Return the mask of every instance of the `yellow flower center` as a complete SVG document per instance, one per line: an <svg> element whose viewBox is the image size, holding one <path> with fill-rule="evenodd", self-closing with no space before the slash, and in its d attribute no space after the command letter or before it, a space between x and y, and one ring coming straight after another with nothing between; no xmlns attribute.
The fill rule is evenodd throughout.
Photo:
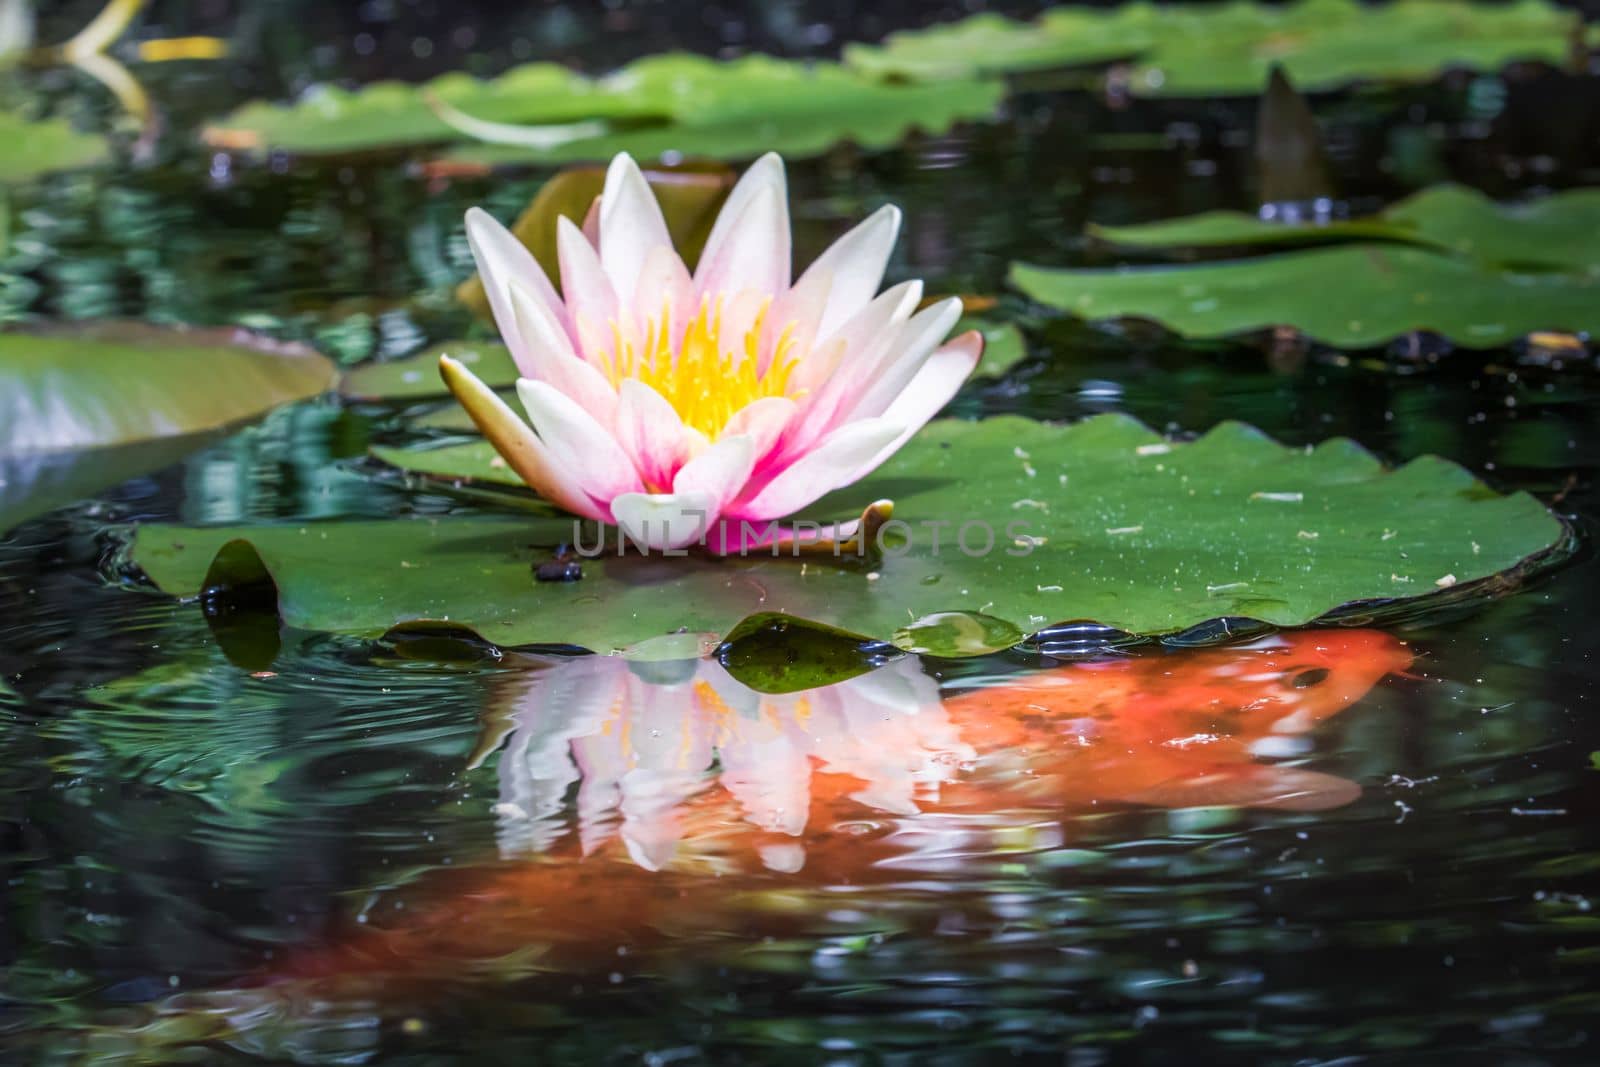
<svg viewBox="0 0 1600 1067"><path fill-rule="evenodd" d="M789 381L797 361L793 324L783 329L763 372L760 367L761 340L770 302L764 303L743 335L724 347L722 303L720 298L715 303L704 299L696 316L684 328L680 344L674 347L668 310L647 324L642 342L636 347L625 335L618 324L612 323L613 347L606 371L613 387L628 378L637 379L662 395L686 424L714 441L733 415L757 399L789 395Z"/></svg>

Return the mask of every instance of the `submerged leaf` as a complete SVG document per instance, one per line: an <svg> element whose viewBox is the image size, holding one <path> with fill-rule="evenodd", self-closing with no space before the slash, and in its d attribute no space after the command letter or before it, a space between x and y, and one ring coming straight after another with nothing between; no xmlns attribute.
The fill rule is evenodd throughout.
<svg viewBox="0 0 1600 1067"><path fill-rule="evenodd" d="M278 586L282 618L295 627L375 635L410 619L448 620L499 644L561 643L608 651L680 629L726 633L751 615L778 613L831 625L877 641L893 641L929 653L971 655L976 631L1020 637L1063 621L1090 619L1136 634L1170 634L1216 618L1249 616L1274 625L1303 625L1353 601L1408 600L1436 592L1451 575L1451 595L1564 543L1564 525L1526 493L1499 497L1454 464L1427 456L1391 472L1350 441L1336 439L1311 450L1284 448L1249 427L1225 423L1193 443L1171 443L1124 416L1101 416L1064 428L1013 417L933 423L868 480L826 498L806 518L849 518L871 499L894 498L896 519L883 528L880 559L606 555L582 560L584 579L573 583L535 583L531 568L565 546L593 546L594 532L563 518L446 517L423 520L208 529L149 526L134 531L130 559L170 595L194 595L219 547L241 537L252 543ZM470 461L486 482L514 485L517 478L482 443L413 453L384 452L388 460L457 478ZM946 611L984 617L976 629L941 620L907 626Z"/></svg>
<svg viewBox="0 0 1600 1067"><path fill-rule="evenodd" d="M1353 0L1304 0L1283 4L1237 2L1177 5L1134 2L1108 8L1067 7L1049 11L1034 23L1019 23L985 13L958 23L891 35L882 46L850 45L845 52L847 65L876 74L931 79L1020 71L1103 65L1123 57L1135 60L1128 84L1135 94L1151 96L1207 96L1257 93L1272 66L1280 63L1303 90L1332 89L1358 80L1425 81L1452 67L1494 71L1516 60L1565 64L1581 18L1546 0L1518 0L1512 3L1475 3L1468 0L1397 0L1372 6Z"/></svg>

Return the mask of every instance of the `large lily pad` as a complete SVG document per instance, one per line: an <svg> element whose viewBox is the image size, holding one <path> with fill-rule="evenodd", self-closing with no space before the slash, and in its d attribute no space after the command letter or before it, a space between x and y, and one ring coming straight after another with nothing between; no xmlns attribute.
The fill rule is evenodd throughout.
<svg viewBox="0 0 1600 1067"><path fill-rule="evenodd" d="M1142 249L1213 248L1300 245L1385 240L1445 251L1500 267L1593 274L1600 273L1600 189L1577 189L1521 204L1499 204L1480 192L1457 185L1441 185L1416 194L1373 216L1355 219L1286 223L1237 212L1220 211L1138 225L1089 227L1092 235L1118 246Z"/></svg>
<svg viewBox="0 0 1600 1067"><path fill-rule="evenodd" d="M312 154L461 141L467 136L435 115L430 96L469 116L491 122L544 127L539 146L490 144L464 146L451 157L482 162L558 162L603 160L624 149L650 161L666 154L736 159L776 150L792 156L816 153L847 139L874 148L896 143L913 127L940 133L956 120L986 118L997 106L1004 90L993 83L959 79L937 84L891 84L830 63L805 64L756 55L725 63L678 53L645 58L601 79L588 79L551 63L517 67L491 82L453 73L419 87L381 82L352 92L323 86L291 106L250 103L206 132L215 144Z"/></svg>
<svg viewBox="0 0 1600 1067"><path fill-rule="evenodd" d="M1302 90L1330 89L1361 80L1427 81L1448 67L1494 71L1516 60L1565 64L1581 23L1578 14L1542 0L1520 0L1514 3L1474 3L1463 0L1404 0L1370 6L1351 0L1302 0L1282 5L1251 2L1179 5L1134 2L1111 8L1058 7L1031 24L983 14L955 24L891 35L882 46L851 45L845 61L858 70L917 79L963 77L1004 72L1103 65L1122 58L1134 61L1129 87L1138 95L1199 96L1257 93L1272 66L1281 63Z"/></svg>
<svg viewBox="0 0 1600 1067"><path fill-rule="evenodd" d="M746 617L779 611L920 651L968 655L1012 644L1053 623L1087 618L1139 635L1173 633L1219 617L1247 616L1275 625L1303 625L1353 601L1411 598L1488 578L1563 543L1563 524L1527 494L1498 496L1456 465L1427 456L1392 472L1347 439L1309 449L1285 448L1243 424L1223 424L1193 443L1171 443L1127 417L1107 415L1064 428L1015 417L935 422L871 478L818 504L813 518L845 517L877 497L898 502L881 560L605 556L585 560L579 582L537 582L530 568L575 539L573 522L561 517L462 516L387 522L342 522L206 529L148 525L133 532L129 556L161 590L183 597L197 595L220 548L241 539L253 547L277 586L281 615L294 627L373 635L408 620L430 619L465 626L498 643L570 643L607 651L681 628L726 634ZM515 478L477 443L441 450L383 455L417 470L510 484ZM944 523L937 550L928 523Z"/></svg>
<svg viewBox="0 0 1600 1067"><path fill-rule="evenodd" d="M182 330L127 323L103 323L88 327L0 333L0 377L7 383L0 395L0 419L8 453L41 453L113 445L211 430L261 415L276 405L316 395L331 386L335 372L327 359L301 346L275 343L234 329Z"/></svg>
<svg viewBox="0 0 1600 1067"><path fill-rule="evenodd" d="M1357 349L1376 346L1413 331L1440 333L1465 348L1495 348L1539 330L1586 332L1600 331L1600 276L1496 269L1476 261L1403 245L1360 243L1188 266L1102 269L1051 269L1019 264L1011 268L1010 281L1034 300L1086 319L1135 318L1153 320L1189 339L1216 339L1285 325L1334 347Z"/></svg>
<svg viewBox="0 0 1600 1067"><path fill-rule="evenodd" d="M0 171L0 183L22 182L52 172L90 166L103 162L110 157L110 147L105 137L78 131L64 119L29 120L0 110Z"/></svg>

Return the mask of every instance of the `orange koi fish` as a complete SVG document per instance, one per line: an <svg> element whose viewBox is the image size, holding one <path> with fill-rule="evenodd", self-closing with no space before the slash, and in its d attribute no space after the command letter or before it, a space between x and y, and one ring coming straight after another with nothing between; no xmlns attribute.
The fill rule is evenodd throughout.
<svg viewBox="0 0 1600 1067"><path fill-rule="evenodd" d="M469 973L536 946L543 966L582 967L661 940L664 930L716 925L737 893L758 889L900 883L960 866L990 835L1109 805L1246 806L1311 811L1347 804L1361 792L1355 782L1271 760L1307 754L1308 733L1413 661L1402 642L1374 630L1324 630L1285 634L1250 645L1078 663L945 697L911 658L824 689L772 697L744 688L711 660L642 664L608 656L567 661L520 678L489 743L503 745L496 819L502 861L439 878L395 926L362 928L340 944L309 948L260 981L265 984L364 976L388 987L435 975Z"/></svg>

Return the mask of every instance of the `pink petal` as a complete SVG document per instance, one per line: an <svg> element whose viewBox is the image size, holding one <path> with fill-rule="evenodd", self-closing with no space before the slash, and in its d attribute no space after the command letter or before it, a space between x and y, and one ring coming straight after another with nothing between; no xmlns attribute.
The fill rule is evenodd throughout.
<svg viewBox="0 0 1600 1067"><path fill-rule="evenodd" d="M516 362L526 377L551 384L592 414L604 426L611 426L616 419L617 394L608 381L597 369L574 354L569 341L541 304L519 285L513 285L509 292L513 319L525 344L523 356Z"/></svg>
<svg viewBox="0 0 1600 1067"><path fill-rule="evenodd" d="M643 263L653 248L664 245L671 248L670 236L658 202L638 166L628 154L620 153L613 160L608 170L601 198L599 226L599 251L602 264L621 305L632 306L637 282Z"/></svg>
<svg viewBox="0 0 1600 1067"><path fill-rule="evenodd" d="M797 293L803 292L807 300L821 299L825 306L817 324L816 337L824 341L871 300L880 285L900 229L902 218L900 209L887 204L838 239L809 266L795 285Z"/></svg>
<svg viewBox="0 0 1600 1067"><path fill-rule="evenodd" d="M790 277L791 240L786 202L779 191L767 186L755 192L719 245L707 247L694 275L695 291L701 297L752 290L766 296L780 294L788 288Z"/></svg>
<svg viewBox="0 0 1600 1067"><path fill-rule="evenodd" d="M642 487L630 458L602 425L574 400L549 383L520 378L516 387L534 428L556 462L593 497L605 503L621 493L636 492Z"/></svg>
<svg viewBox="0 0 1600 1067"><path fill-rule="evenodd" d="M693 442L676 410L654 388L636 379L624 379L620 386L616 424L617 440L628 454L646 487L659 491L671 486L679 470L689 459Z"/></svg>
<svg viewBox="0 0 1600 1067"><path fill-rule="evenodd" d="M721 431L723 435L747 435L752 438L754 459L758 464L768 455L798 409L796 402L790 398L774 396L755 400L732 415Z"/></svg>
<svg viewBox="0 0 1600 1067"><path fill-rule="evenodd" d="M738 518L765 519L782 517L793 513L830 491L851 481L858 470L880 451L900 436L903 428L885 419L863 419L835 430L815 448L778 474L757 492L744 496L727 509L727 513Z"/></svg>
<svg viewBox="0 0 1600 1067"><path fill-rule="evenodd" d="M829 338L829 344L839 351L841 358L831 366L822 360L805 360L796 368L794 382L797 388L815 390L820 384L827 395L853 391L876 370L879 361L889 350L895 341L900 327L909 320L922 297L923 288L920 280L911 280L893 287L862 306L855 315Z"/></svg>
<svg viewBox="0 0 1600 1067"><path fill-rule="evenodd" d="M563 322L564 310L561 300L542 269L529 251L503 226L485 211L475 207L466 212L466 232L470 248L484 286L496 324L516 360L520 360L523 343L511 313L508 291L512 284L519 283L544 305L557 322Z"/></svg>
<svg viewBox="0 0 1600 1067"><path fill-rule="evenodd" d="M676 347L690 319L697 312L690 275L680 256L670 247L658 246L647 255L641 270L633 308L633 320L642 332L654 326L658 328L665 314L669 338Z"/></svg>
<svg viewBox="0 0 1600 1067"><path fill-rule="evenodd" d="M716 501L710 493L698 492L655 494L636 492L623 493L610 501L611 511L616 523L632 541L655 551L680 549L704 538L717 517Z"/></svg>
<svg viewBox="0 0 1600 1067"><path fill-rule="evenodd" d="M673 492L679 494L705 494L711 497L717 513L743 489L749 479L755 462L754 441L749 435L724 435L681 468L672 484Z"/></svg>
<svg viewBox="0 0 1600 1067"><path fill-rule="evenodd" d="M564 216L558 219L557 247L563 293L574 337L579 343L581 353L587 361L600 365L610 353L610 323L618 317L619 306L615 292L601 265L598 253L577 227ZM590 350L596 339L603 339L607 346L601 351Z"/></svg>

